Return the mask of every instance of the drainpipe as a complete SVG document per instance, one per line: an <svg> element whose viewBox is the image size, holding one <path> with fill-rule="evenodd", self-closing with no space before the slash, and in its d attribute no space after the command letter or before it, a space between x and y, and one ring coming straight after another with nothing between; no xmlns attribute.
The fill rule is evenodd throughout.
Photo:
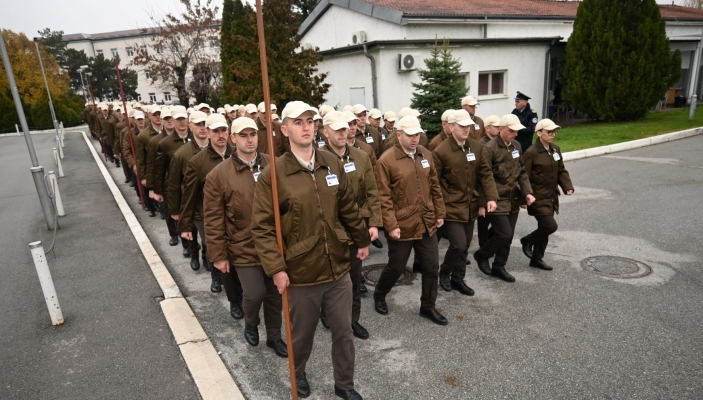
<svg viewBox="0 0 703 400"><path fill-rule="evenodd" d="M373 107L378 108L377 85L376 63L374 57L369 54L366 43L363 43L363 48L365 56L370 60L371 68L372 83L372 87Z"/></svg>
<svg viewBox="0 0 703 400"><path fill-rule="evenodd" d="M545 58L545 81L543 103L542 118L548 118L549 91L548 86L549 88L549 75L551 64L551 48L555 42L552 41L546 53Z"/></svg>

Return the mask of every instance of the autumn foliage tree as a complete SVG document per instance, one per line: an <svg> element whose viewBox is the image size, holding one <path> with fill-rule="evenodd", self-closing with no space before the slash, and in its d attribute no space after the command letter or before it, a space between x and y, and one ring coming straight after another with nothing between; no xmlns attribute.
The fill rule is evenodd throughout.
<svg viewBox="0 0 703 400"><path fill-rule="evenodd" d="M205 92L207 98L219 92L218 81L208 74L209 81L205 82L203 71L218 71L219 55L215 49L219 47L219 22L217 16L220 7L214 5L212 0L178 0L184 9L179 14L169 13L161 18L150 16L152 27L142 29L142 33L149 35L149 38L133 46L137 50L131 64L150 72L152 84L160 84L166 88L174 88L181 104L187 105L194 87L199 94ZM197 66L196 83L192 85L194 70Z"/></svg>

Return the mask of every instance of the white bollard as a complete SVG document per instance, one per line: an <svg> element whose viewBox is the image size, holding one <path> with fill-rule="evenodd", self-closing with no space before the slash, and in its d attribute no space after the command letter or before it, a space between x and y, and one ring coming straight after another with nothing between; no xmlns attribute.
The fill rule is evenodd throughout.
<svg viewBox="0 0 703 400"><path fill-rule="evenodd" d="M61 145L61 141L59 135L56 136L57 146L58 152L61 159L65 158L64 157L63 149Z"/></svg>
<svg viewBox="0 0 703 400"><path fill-rule="evenodd" d="M65 137L65 130L62 122L61 121L59 125L60 127L60 141L61 147L65 147L64 141Z"/></svg>
<svg viewBox="0 0 703 400"><path fill-rule="evenodd" d="M55 163L56 161L58 172L58 177L64 177L64 173L63 170L58 151L56 148L53 148Z"/></svg>
<svg viewBox="0 0 703 400"><path fill-rule="evenodd" d="M49 171L48 174L49 180L49 184L51 188L56 206L58 216L65 216L65 212L63 206L57 179L54 171Z"/></svg>
<svg viewBox="0 0 703 400"><path fill-rule="evenodd" d="M17 133L18 135L22 135L22 132L21 134L19 128L17 124L15 124Z"/></svg>
<svg viewBox="0 0 703 400"><path fill-rule="evenodd" d="M54 326L62 325L64 321L58 298L56 292L41 242L37 241L29 244L37 273L52 322Z"/></svg>

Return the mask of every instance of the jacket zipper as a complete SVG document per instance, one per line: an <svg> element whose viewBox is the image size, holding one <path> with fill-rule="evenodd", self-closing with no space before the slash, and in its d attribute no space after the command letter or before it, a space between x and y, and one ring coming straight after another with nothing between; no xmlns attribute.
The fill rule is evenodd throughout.
<svg viewBox="0 0 703 400"><path fill-rule="evenodd" d="M323 234L325 242L325 249L329 262L331 275L333 280L337 280L333 270L331 261L327 234L326 232L324 219L323 217L322 221L323 227ZM315 188L315 192L317 197L318 203L318 208L320 212L324 217L324 213L322 211L321 201L319 191L314 173L312 170L311 174L312 180L314 184Z"/></svg>

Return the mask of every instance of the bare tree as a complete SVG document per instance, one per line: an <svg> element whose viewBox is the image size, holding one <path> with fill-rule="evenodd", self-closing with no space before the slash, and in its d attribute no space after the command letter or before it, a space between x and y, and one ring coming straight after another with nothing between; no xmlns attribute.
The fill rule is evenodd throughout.
<svg viewBox="0 0 703 400"><path fill-rule="evenodd" d="M703 0L687 0L684 2L684 6L689 7L700 9L703 8Z"/></svg>
<svg viewBox="0 0 703 400"><path fill-rule="evenodd" d="M140 43L135 45L136 52L131 64L141 67L151 75L152 85L157 83L166 88L175 89L180 103L187 106L192 89L197 89L199 96L208 98L216 94L217 86L217 79L207 79L207 85L204 84L203 71L216 71L219 76L219 53L220 21L216 18L220 7L213 5L213 0L178 0L185 9L179 14L168 13L162 18L150 16L152 27L142 29L142 33L149 36ZM192 86L194 74L198 82Z"/></svg>

